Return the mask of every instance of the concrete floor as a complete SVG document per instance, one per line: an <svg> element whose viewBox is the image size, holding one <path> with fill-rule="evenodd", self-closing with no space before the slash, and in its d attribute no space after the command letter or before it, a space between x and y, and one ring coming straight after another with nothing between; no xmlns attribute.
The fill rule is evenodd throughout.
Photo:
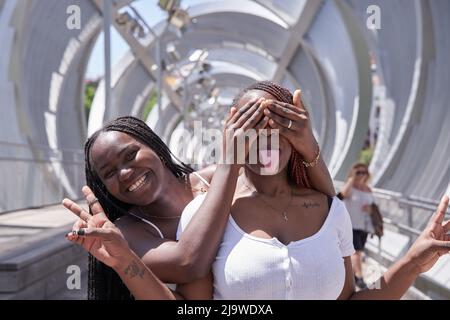
<svg viewBox="0 0 450 320"><path fill-rule="evenodd" d="M86 283L87 253L81 248L68 242L63 236L70 231L77 217L61 205L54 205L45 207L7 213L0 216L0 299L86 299ZM69 276L67 270L70 265L80 266L82 289L69 290L66 283ZM85 201L78 203L86 208Z"/></svg>

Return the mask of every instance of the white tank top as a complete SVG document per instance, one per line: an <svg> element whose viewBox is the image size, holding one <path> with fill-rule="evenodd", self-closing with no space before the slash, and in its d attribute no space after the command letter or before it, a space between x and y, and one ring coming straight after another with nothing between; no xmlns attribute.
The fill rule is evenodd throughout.
<svg viewBox="0 0 450 320"><path fill-rule="evenodd" d="M353 255L352 228L350 218L344 204L338 198L334 197L329 213L323 225L317 233L307 238L285 245L275 238L265 239L253 236L244 232L230 216L222 242L212 268L214 277L214 299L263 300L292 299L336 299L340 294L343 288L345 280L345 269L343 257ZM180 222L177 234L178 238L202 203L205 198L206 194L202 194L193 199L184 209Z"/></svg>

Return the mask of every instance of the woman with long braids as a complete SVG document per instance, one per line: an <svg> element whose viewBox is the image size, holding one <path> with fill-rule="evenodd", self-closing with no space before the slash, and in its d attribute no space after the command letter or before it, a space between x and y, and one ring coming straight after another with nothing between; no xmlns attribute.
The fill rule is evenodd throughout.
<svg viewBox="0 0 450 320"><path fill-rule="evenodd" d="M353 273L350 257L354 251L352 241L352 228L348 212L340 200L305 187L302 182L305 177L296 163L292 163L294 149L298 147L295 132L304 124L308 114L299 101L299 92L293 96L285 89L270 83L261 83L247 89L236 100L233 106L239 111L231 115L226 124L225 137L231 131L241 134L251 128L263 128L266 123L281 134L279 147L269 145L265 151L257 146L260 157L257 164L245 163L243 175L237 176L237 164L229 169L236 174L227 177L236 190L231 197L220 199L225 211L231 211L217 255L212 265L212 275L188 284L178 285L176 293L169 290L131 249L120 230L108 220L100 208L93 208L93 216L86 213L80 215L83 220L81 228L74 230L75 235L72 241L85 240L84 247L115 270L137 299L207 299L212 297L221 299L399 299L421 273L430 269L442 255L449 252L450 238L446 233L450 230L450 222L442 222L449 202L448 197L444 197L429 224L404 257L391 266L381 278L378 289L355 292ZM216 182L217 168L208 192L194 198L184 209L178 232L180 242L197 218L209 197L221 187ZM316 167L320 153L316 151L316 157L311 160L299 160L300 164L307 168ZM104 222L95 227L91 221L96 218ZM234 145L225 140L225 152ZM291 175L293 167L299 168L297 175ZM241 120L243 115L249 115L248 120ZM250 141L248 147L255 145L256 141Z"/></svg>
<svg viewBox="0 0 450 320"><path fill-rule="evenodd" d="M121 117L109 123L89 138L85 145L87 187L82 188L92 211L93 217L67 198L62 203L81 218L74 226L74 230L90 227L106 227L113 222L135 254L158 278L167 283L186 283L207 276L216 255L228 218L240 166L233 164L223 164L196 172L183 163L174 161L168 148L144 122L132 117ZM334 189L329 174L321 157L316 154L318 150L308 119L304 118L302 126L297 127L296 143L298 152L294 154L289 174L297 183L307 183L308 175L311 186L333 197ZM68 239L81 245L92 253L89 259L89 299L128 299L132 297L106 257L98 257L96 249L105 254L100 240L69 234ZM209 191L202 205L177 243L176 232L182 211L193 198L205 192L210 182L213 190ZM268 118L264 119L254 111L263 109L261 102L252 101L247 113L236 113L233 108L229 116L235 116L236 123L258 129L267 126ZM308 161L315 160L315 167L305 168L302 163L303 157ZM260 83L259 85L277 89L275 85ZM129 275L136 265L127 265Z"/></svg>

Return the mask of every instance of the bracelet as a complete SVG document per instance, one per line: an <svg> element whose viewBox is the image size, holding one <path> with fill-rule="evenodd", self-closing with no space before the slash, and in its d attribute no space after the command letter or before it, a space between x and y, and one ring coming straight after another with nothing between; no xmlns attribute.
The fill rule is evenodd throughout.
<svg viewBox="0 0 450 320"><path fill-rule="evenodd" d="M314 160L310 162L306 162L305 160L302 160L303 165L307 168L310 167L315 167L317 164L319 160L320 156L320 148L318 144L317 146L317 154Z"/></svg>

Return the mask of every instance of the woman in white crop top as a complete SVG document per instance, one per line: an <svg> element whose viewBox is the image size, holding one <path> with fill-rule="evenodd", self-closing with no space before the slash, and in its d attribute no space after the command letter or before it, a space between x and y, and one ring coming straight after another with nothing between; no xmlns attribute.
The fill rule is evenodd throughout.
<svg viewBox="0 0 450 320"><path fill-rule="evenodd" d="M305 186L307 182L299 164L309 167L317 166L317 158L300 160L295 153L297 131L307 115L301 104L298 91L293 99L287 90L269 83L261 83L244 91L234 103L239 112L227 120L226 131L240 135L261 122L281 132L278 146L268 143L265 149L260 148L259 140L250 146L257 148L258 160L256 164L246 163L237 183L232 203L223 206L231 212L219 250L212 268L213 276L192 283L179 285L176 292L172 292L158 280L150 270L129 249L119 231L108 221L105 227L81 229L77 234L83 238L94 238L101 242L111 261L117 261L112 266L137 298L148 299L178 298L207 299L212 297L211 289L214 284L214 297L220 299L387 299L400 298L420 274L432 267L441 254L448 252L450 242L446 234L449 224L443 224L443 216L448 204L448 198L443 199L437 212L432 218L429 226L416 241L405 257L393 265L383 276L381 280L381 289L355 292L353 274L350 256L353 252L351 222L345 206L336 198L330 198ZM215 186L211 185L208 195L201 195L193 199L184 210L179 228L178 236L183 237L184 229L189 227L196 211L214 190ZM225 140L226 151L234 149L234 145ZM239 122L242 114L251 116L247 121ZM230 170L235 170L237 164L233 164ZM266 116L261 120L261 110ZM122 270L125 265L133 267Z"/></svg>
<svg viewBox="0 0 450 320"><path fill-rule="evenodd" d="M318 231L308 237L283 243L276 237L263 236L263 232L253 232L249 233L241 228L233 217L238 206L234 206L217 256L212 268L214 283L214 299L336 299L341 293L344 287L346 272L343 257L348 257L354 252L351 235L351 224L345 207L339 199L333 198L330 210ZM179 228L179 236L188 224L190 219L204 199L204 194L195 198L184 210ZM319 195L306 192L300 196L300 191L297 199L307 199L303 203L321 203ZM293 204L287 214L304 216L304 211L309 210ZM243 201L254 202L258 196L245 194L235 202ZM262 216L271 214L255 202L255 208ZM178 288L185 292L190 285ZM271 216L275 221L281 217ZM254 221L255 226L261 222Z"/></svg>

